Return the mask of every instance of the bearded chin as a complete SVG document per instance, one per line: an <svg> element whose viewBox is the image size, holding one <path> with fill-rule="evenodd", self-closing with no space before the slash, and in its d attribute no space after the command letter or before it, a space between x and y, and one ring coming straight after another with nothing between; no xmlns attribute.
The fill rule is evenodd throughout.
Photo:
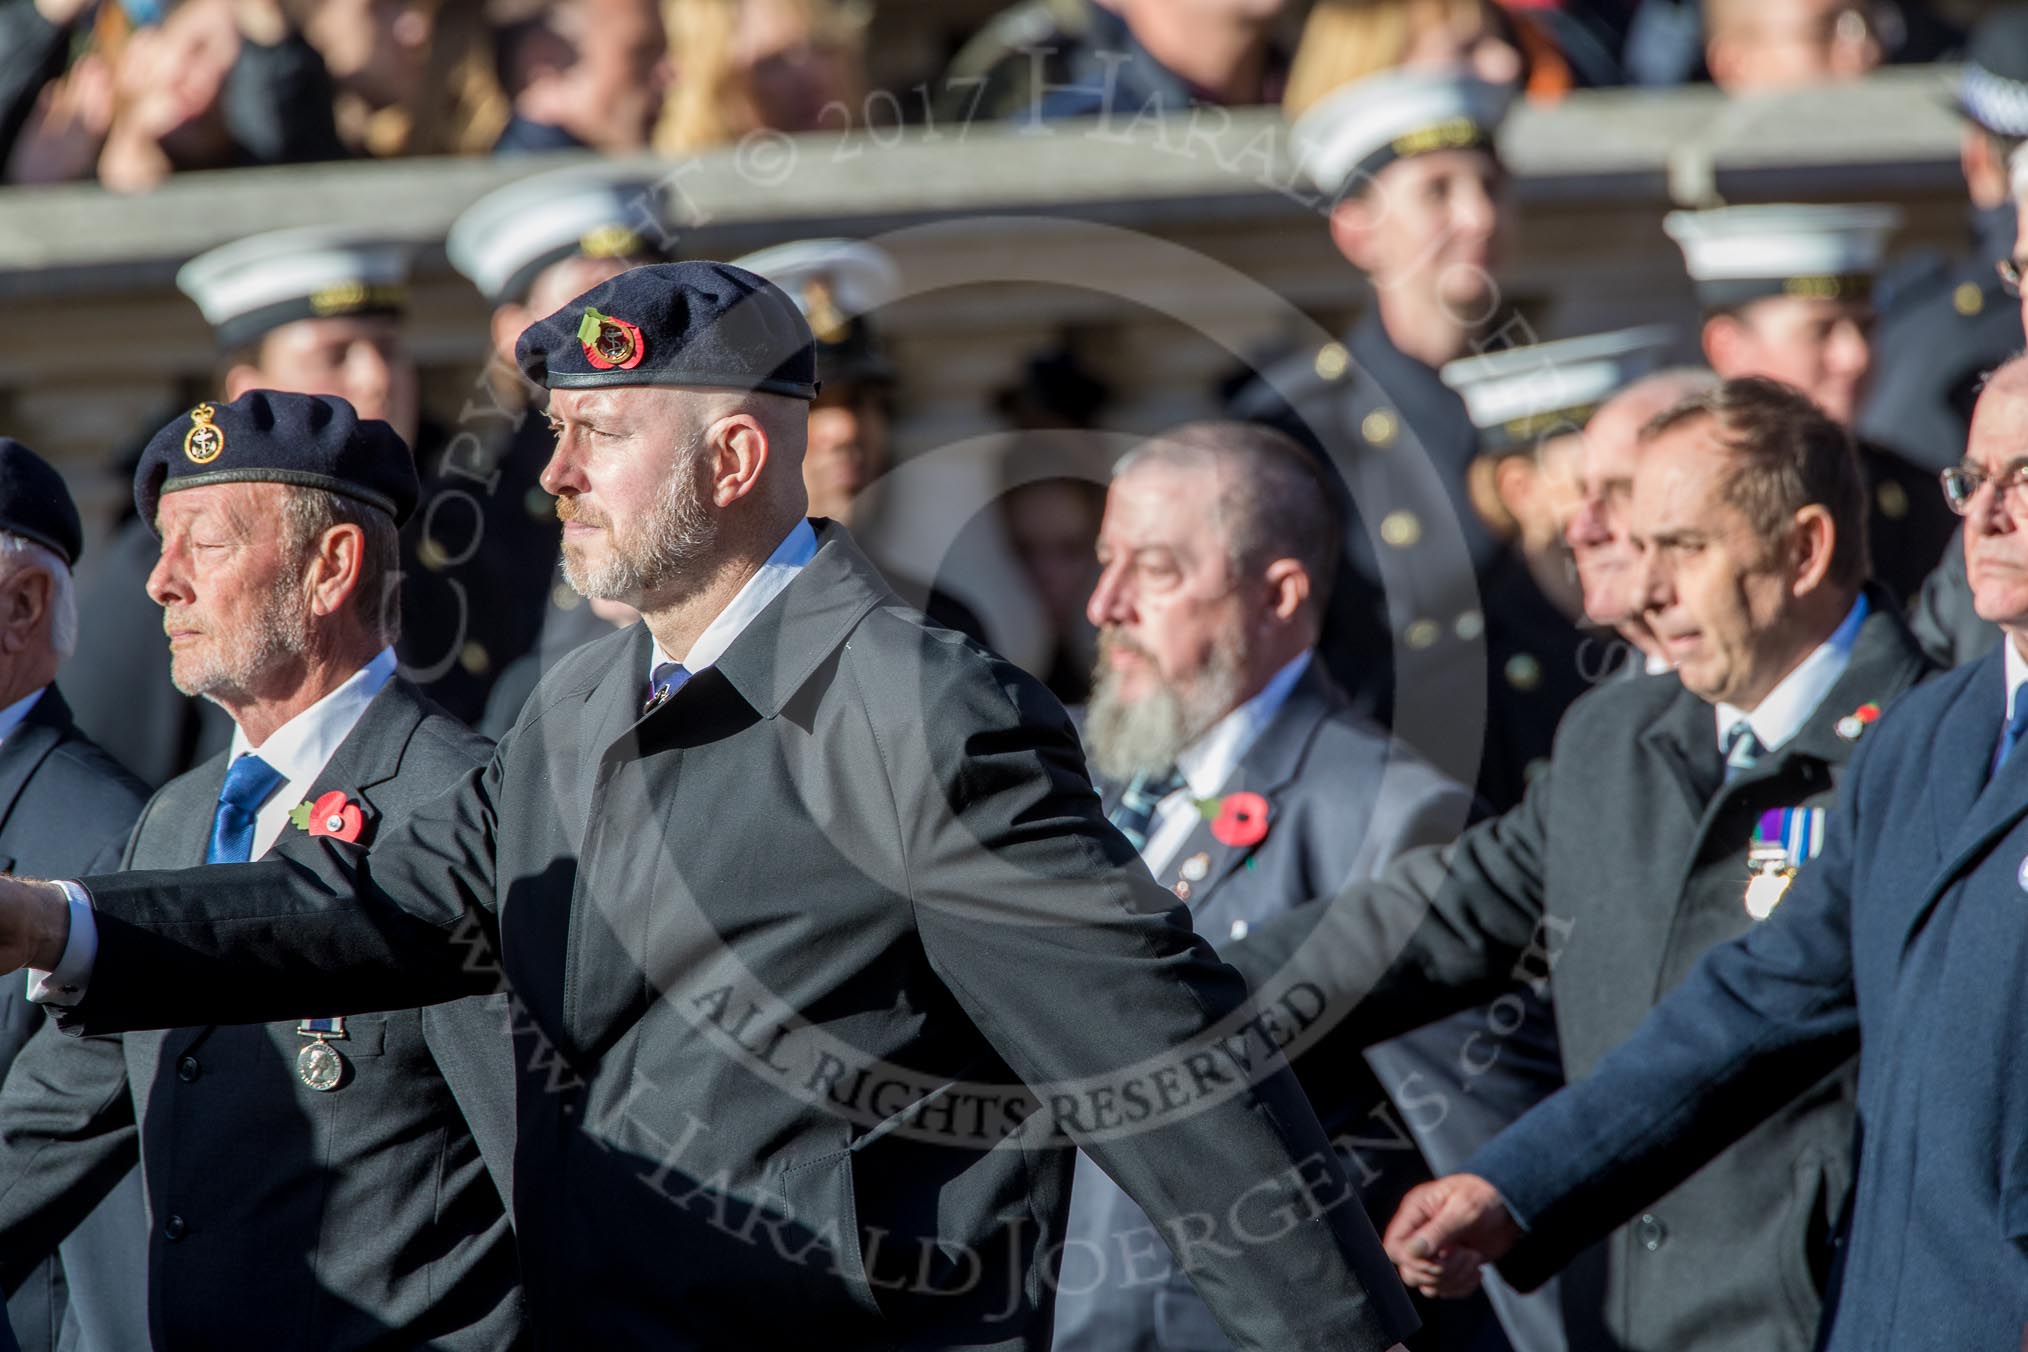
<svg viewBox="0 0 2028 1352"><path fill-rule="evenodd" d="M1138 773L1162 773L1175 765L1179 755L1238 704L1246 667L1238 634L1223 634L1215 641L1203 667L1185 683L1155 675L1152 687L1135 698L1124 696L1120 675L1101 651L1082 732L1091 763L1101 776L1123 782Z"/></svg>

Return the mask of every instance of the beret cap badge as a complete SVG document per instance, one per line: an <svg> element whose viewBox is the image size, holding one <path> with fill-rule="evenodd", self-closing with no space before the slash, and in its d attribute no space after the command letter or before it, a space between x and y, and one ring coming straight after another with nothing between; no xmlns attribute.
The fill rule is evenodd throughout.
<svg viewBox="0 0 2028 1352"><path fill-rule="evenodd" d="M586 306L577 333L587 359L598 370L633 369L639 365L645 353L641 332L635 324L602 313L594 307Z"/></svg>
<svg viewBox="0 0 2028 1352"><path fill-rule="evenodd" d="M191 425L183 439L183 453L192 463L203 465L215 460L224 451L226 439L224 432L213 423L215 408L209 403L199 403L190 412Z"/></svg>

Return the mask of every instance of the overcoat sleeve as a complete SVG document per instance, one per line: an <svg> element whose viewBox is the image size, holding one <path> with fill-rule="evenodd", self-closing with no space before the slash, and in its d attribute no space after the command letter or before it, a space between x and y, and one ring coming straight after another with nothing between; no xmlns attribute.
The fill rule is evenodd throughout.
<svg viewBox="0 0 2028 1352"><path fill-rule="evenodd" d="M1271 1015L1244 1017L1248 993L1099 812L1071 726L1038 685L1001 666L927 665L916 719L887 718L888 692L859 690L881 742L919 935L932 969L1045 1112L1150 1216L1238 1348L1384 1350L1413 1330L1416 1321L1318 1121L1279 1052Z"/></svg>

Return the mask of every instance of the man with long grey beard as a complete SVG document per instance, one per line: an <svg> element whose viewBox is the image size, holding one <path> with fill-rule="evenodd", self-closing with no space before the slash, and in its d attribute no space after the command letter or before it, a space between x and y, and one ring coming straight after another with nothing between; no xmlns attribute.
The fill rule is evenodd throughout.
<svg viewBox="0 0 2028 1352"><path fill-rule="evenodd" d="M1315 460L1287 435L1255 423L1192 423L1130 451L1114 469L1097 547L1102 571L1087 608L1100 648L1082 734L1106 811L1156 876L1191 911L1194 928L1218 945L1317 893L1371 877L1409 847L1449 841L1473 814L1473 797L1357 713L1314 652L1331 588L1341 526ZM1380 1217L1428 1168L1463 1155L1561 1082L1509 1075L1522 1053L1509 1051L1465 1088L1459 1047L1486 1021L1462 1015L1457 1027L1433 1027L1369 1053L1379 1082L1354 1048L1329 1037L1295 1062L1322 1119L1371 1213ZM1230 1346L1143 1214L1088 1156L1079 1155L1059 1286L1054 1345L1061 1352L1100 1352L1128 1348L1224 1349ZM1491 1313L1483 1304L1426 1308L1417 1347L1463 1348L1490 1333Z"/></svg>

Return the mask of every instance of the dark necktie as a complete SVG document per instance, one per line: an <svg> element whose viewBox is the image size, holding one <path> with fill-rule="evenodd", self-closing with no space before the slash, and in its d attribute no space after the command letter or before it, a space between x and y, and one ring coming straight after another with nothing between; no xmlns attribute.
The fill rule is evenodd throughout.
<svg viewBox="0 0 2028 1352"><path fill-rule="evenodd" d="M2020 741L2028 735L2028 690L2017 695L2013 714L2003 729L1993 762L1992 773L1996 774Z"/></svg>
<svg viewBox="0 0 2028 1352"><path fill-rule="evenodd" d="M1747 720L1741 718L1726 733L1724 748L1725 771L1724 778L1728 783L1753 766L1766 751Z"/></svg>
<svg viewBox="0 0 2028 1352"><path fill-rule="evenodd" d="M658 664L651 673L650 690L642 706L642 716L651 713L669 700L690 678L692 673L679 663L672 661Z"/></svg>
<svg viewBox="0 0 2028 1352"><path fill-rule="evenodd" d="M244 863L250 860L258 809L284 783L284 776L256 755L246 754L233 761L229 767L219 797L206 858L206 863Z"/></svg>
<svg viewBox="0 0 2028 1352"><path fill-rule="evenodd" d="M1147 832L1159 803L1170 794L1183 786L1185 781L1177 769L1173 766L1158 772L1139 772L1131 778L1108 819L1127 839L1137 852L1144 850L1147 844Z"/></svg>

